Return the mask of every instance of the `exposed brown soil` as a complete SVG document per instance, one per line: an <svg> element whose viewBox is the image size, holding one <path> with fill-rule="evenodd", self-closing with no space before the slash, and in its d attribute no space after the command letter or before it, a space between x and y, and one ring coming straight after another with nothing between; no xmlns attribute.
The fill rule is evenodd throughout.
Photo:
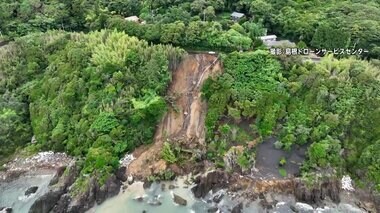
<svg viewBox="0 0 380 213"><path fill-rule="evenodd" d="M175 143L184 148L191 149L205 149L205 129L204 122L207 110L207 106L206 102L201 100L201 88L204 81L210 76L214 76L221 71L221 66L217 57L213 55L203 54L193 54L185 57L175 72L174 70L172 81L167 94L172 100L172 105L161 121L156 131L154 143L147 147L137 149L133 154L136 158L129 166L128 173L140 179L167 169L167 165L165 161L161 159L161 150L164 142Z"/></svg>

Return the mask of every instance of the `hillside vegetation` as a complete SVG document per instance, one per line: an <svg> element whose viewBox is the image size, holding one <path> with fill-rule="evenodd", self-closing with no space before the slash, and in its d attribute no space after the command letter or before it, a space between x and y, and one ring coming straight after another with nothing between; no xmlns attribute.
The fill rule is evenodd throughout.
<svg viewBox="0 0 380 213"><path fill-rule="evenodd" d="M129 34L154 43L169 43L179 46L200 49L210 48L230 51L243 49L244 50L260 46L260 42L256 37L264 35L266 31L291 40L305 44L310 47L331 49L336 48L362 48L370 51L364 57L380 58L380 4L378 0L365 0L361 1L353 0L338 1L332 0L323 1L315 0L195 0L178 1L174 0L147 0L143 1L133 0L71 0L54 0L50 1L42 0L5 0L0 3L0 32L6 38L12 38L36 32L58 29L69 31L81 31L85 32L107 28L122 30ZM230 20L229 16L232 11L238 11L246 14L245 18L236 23ZM143 25L133 22L126 22L123 18L135 15L139 17L147 23Z"/></svg>
<svg viewBox="0 0 380 213"><path fill-rule="evenodd" d="M74 156L85 157L84 173L100 172L105 175L117 168L119 159L126 151L130 151L139 145L151 143L157 122L165 111L166 105L164 97L167 85L171 78L170 65L176 63L183 54L182 50L168 46L149 46L146 42L119 32L104 31L85 34L69 33L53 31L45 34L32 34L17 40L2 49L2 55L0 61L0 87L1 103L2 109L0 115L2 125L0 131L0 151L2 156L12 153L16 147L26 144L34 134L38 142L28 149L43 150L65 151Z"/></svg>
<svg viewBox="0 0 380 213"><path fill-rule="evenodd" d="M264 138L271 136L277 136L279 140L276 145L280 148L288 150L295 145L310 144L307 161L303 165L304 174L314 171L329 168L335 168L339 175L348 171L364 182L363 176L374 182L374 186L380 189L379 147L380 143L380 72L379 67L364 61L356 60L352 58L339 60L327 57L319 64L295 64L291 69L283 69L278 62L266 52L258 51L251 53L232 53L223 58L225 71L217 80L209 80L204 88L204 93L209 103L209 109L206 121L211 159L219 163L230 146L234 134L232 130L241 122L248 121L250 131L255 137ZM249 150L249 140L243 137L241 141L234 139L240 144L248 147L241 157L247 160L255 160Z"/></svg>
<svg viewBox="0 0 380 213"><path fill-rule="evenodd" d="M380 61L380 0L372 0L172 0L1 0L0 8L0 163L18 150L33 152L43 150L64 151L79 158L82 175L97 174L101 182L117 168L121 157L141 145L151 143L158 122L167 109L167 102L174 103L166 93L174 69L186 51L200 50L220 52L224 73L214 79L208 79L202 91L208 106L206 122L207 140L207 156L197 156L191 159L208 159L218 167L229 169L225 162L225 155L234 155L241 172L247 172L254 165L256 145L268 137L277 137L277 148L288 150L297 145L308 145L307 158L302 167L303 177L315 177L314 173L335 170L337 176L349 173L361 184L380 190ZM276 34L279 38L292 40L300 47L365 49L370 52L355 57L327 55L320 64L302 63L299 57L271 56L259 37L267 34ZM168 164L178 163L180 146L165 143L164 157ZM245 17L237 21L231 20L230 15L233 10L244 13ZM137 23L126 21L125 17L137 15L141 20ZM201 155L205 153L186 150L189 155L193 152ZM37 143L29 144L34 135ZM286 159L281 159L280 165L286 164Z"/></svg>

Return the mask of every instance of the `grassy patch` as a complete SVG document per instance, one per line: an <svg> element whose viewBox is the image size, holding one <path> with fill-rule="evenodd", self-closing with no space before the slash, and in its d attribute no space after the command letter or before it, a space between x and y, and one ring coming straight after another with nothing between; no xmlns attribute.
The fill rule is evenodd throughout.
<svg viewBox="0 0 380 213"><path fill-rule="evenodd" d="M286 177L287 176L287 172L284 168L280 168L279 170L279 174L283 177Z"/></svg>

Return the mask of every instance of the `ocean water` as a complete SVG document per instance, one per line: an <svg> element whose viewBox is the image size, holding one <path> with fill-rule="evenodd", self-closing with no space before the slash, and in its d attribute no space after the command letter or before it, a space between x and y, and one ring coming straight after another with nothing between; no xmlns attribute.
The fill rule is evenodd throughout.
<svg viewBox="0 0 380 213"><path fill-rule="evenodd" d="M27 213L34 202L37 199L48 191L48 185L54 174L52 173L50 174L45 174L35 175L37 174L29 175L24 175L10 182L4 183L6 182L0 182L0 207L11 207L15 213ZM24 195L26 190L32 186L37 186L39 187L36 193L26 196Z"/></svg>
<svg viewBox="0 0 380 213"><path fill-rule="evenodd" d="M232 199L226 194L218 204L211 202L212 195L211 193L203 199L196 199L191 191L191 186L187 186L183 183L185 179L178 179L177 181L156 183L153 183L150 188L144 190L142 182L137 182L129 186L125 191L114 197L109 199L100 205L93 208L87 213L106 213L110 212L115 213L139 213L144 212L151 213L149 212L160 213L206 213L211 208L216 206L223 212L229 212L233 207L239 203L239 201ZM262 212L257 202L249 205L245 205L243 212ZM187 200L187 206L181 206L173 202L173 194L178 195ZM151 205L150 203L159 201L162 205ZM173 189L168 189L169 184L177 187ZM142 197L144 201L137 201L137 197ZM165 184L165 190L161 189L161 184Z"/></svg>
<svg viewBox="0 0 380 213"><path fill-rule="evenodd" d="M150 188L144 190L142 182L137 182L127 187L125 191L114 197L106 201L102 204L94 208L93 212L100 213L112 212L115 213L141 212L145 211L147 212L166 213L189 212L207 212L208 207L207 203L192 196L191 190L178 182L169 182L153 183ZM187 200L187 206L182 206L175 204L172 197L174 193L182 197ZM169 190L168 188L171 184L176 186L176 188ZM144 201L136 201L137 197L142 197ZM155 202L160 202L162 205L151 205ZM161 190L161 184L165 184L165 189Z"/></svg>

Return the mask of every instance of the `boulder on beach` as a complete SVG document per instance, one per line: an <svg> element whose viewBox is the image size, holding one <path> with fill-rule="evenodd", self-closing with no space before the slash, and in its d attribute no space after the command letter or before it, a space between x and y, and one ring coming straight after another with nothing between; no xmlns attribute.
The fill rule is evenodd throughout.
<svg viewBox="0 0 380 213"><path fill-rule="evenodd" d="M314 211L313 207L308 204L299 202L297 202L294 207L294 210L295 208L296 212L303 213L313 213Z"/></svg>
<svg viewBox="0 0 380 213"><path fill-rule="evenodd" d="M129 185L133 184L134 181L134 177L131 175L130 174L127 178L127 182Z"/></svg>
<svg viewBox="0 0 380 213"><path fill-rule="evenodd" d="M28 196L32 194L36 193L37 189L38 191L38 186L31 186L33 187L29 187L25 192L25 195Z"/></svg>
<svg viewBox="0 0 380 213"><path fill-rule="evenodd" d="M273 212L289 213L294 213L294 212L291 207L289 203L283 202L278 202L273 210Z"/></svg>
<svg viewBox="0 0 380 213"><path fill-rule="evenodd" d="M174 202L180 205L185 206L187 205L187 200L178 195L174 194L173 193L173 198Z"/></svg>

